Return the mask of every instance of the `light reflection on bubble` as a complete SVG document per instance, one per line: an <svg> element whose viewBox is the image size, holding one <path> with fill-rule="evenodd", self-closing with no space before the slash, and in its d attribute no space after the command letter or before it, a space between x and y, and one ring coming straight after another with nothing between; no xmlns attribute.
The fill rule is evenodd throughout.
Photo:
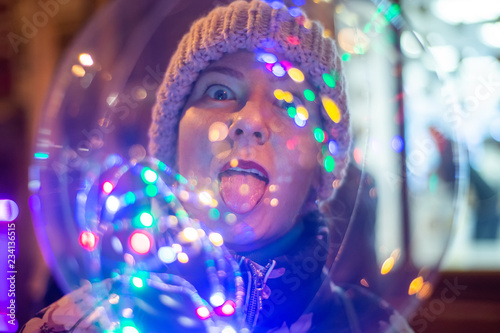
<svg viewBox="0 0 500 333"><path fill-rule="evenodd" d="M107 181L103 183L102 188L104 193L108 194L112 192L114 187L114 186L111 182Z"/></svg>
<svg viewBox="0 0 500 333"><path fill-rule="evenodd" d="M357 164L361 164L363 159L363 155L361 149L360 149L357 147L356 147L353 152L353 157Z"/></svg>
<svg viewBox="0 0 500 333"><path fill-rule="evenodd" d="M151 241L150 239L145 233L141 232L135 232L130 236L129 241L130 246L136 253L141 254L145 254L149 252L151 248Z"/></svg>
<svg viewBox="0 0 500 333"><path fill-rule="evenodd" d="M178 252L177 258L180 263L185 263L189 262L189 258L187 254L183 252L179 253Z"/></svg>
<svg viewBox="0 0 500 333"><path fill-rule="evenodd" d="M116 294L114 293L109 296L108 301L111 304L118 304L120 297Z"/></svg>
<svg viewBox="0 0 500 333"><path fill-rule="evenodd" d="M218 220L220 217L220 212L215 208L213 208L209 210L209 218L212 220Z"/></svg>
<svg viewBox="0 0 500 333"><path fill-rule="evenodd" d="M85 73L85 69L82 66L78 65L73 65L71 70L73 74L77 77L84 77L86 72Z"/></svg>
<svg viewBox="0 0 500 333"><path fill-rule="evenodd" d="M83 53L79 55L79 60L81 64L81 65L86 66L91 66L95 63L94 62L90 54L86 53Z"/></svg>
<svg viewBox="0 0 500 333"><path fill-rule="evenodd" d="M399 135L395 135L391 141L391 146L394 151L398 153L399 153L403 150L404 146L404 140Z"/></svg>
<svg viewBox="0 0 500 333"><path fill-rule="evenodd" d="M177 253L183 252L182 251L182 246L180 244L174 243L175 244L171 244L173 245L171 246L173 250Z"/></svg>
<svg viewBox="0 0 500 333"><path fill-rule="evenodd" d="M197 231L195 228L191 227L188 227L183 230L182 235L185 240L189 242L192 242L198 239L199 236Z"/></svg>
<svg viewBox="0 0 500 333"><path fill-rule="evenodd" d="M123 253L123 246L119 238L115 236L113 236L111 240L111 245L113 249L114 249L116 253L121 254Z"/></svg>
<svg viewBox="0 0 500 333"><path fill-rule="evenodd" d="M200 201L203 205L207 205L207 206L212 204L212 196L206 191L201 191L198 196Z"/></svg>
<svg viewBox="0 0 500 333"><path fill-rule="evenodd" d="M278 199L277 198L273 198L272 200L271 198L270 204L272 207L276 207L279 203Z"/></svg>
<svg viewBox="0 0 500 333"><path fill-rule="evenodd" d="M169 264L175 261L177 256L177 254L173 248L168 246L163 246L165 247L161 247L158 251L158 256L161 261L167 264Z"/></svg>
<svg viewBox="0 0 500 333"><path fill-rule="evenodd" d="M234 168L238 166L239 163L237 159L232 159L230 162L230 166Z"/></svg>
<svg viewBox="0 0 500 333"><path fill-rule="evenodd" d="M240 194L245 196L246 195L249 193L250 189L248 184L242 184L239 188L239 192Z"/></svg>
<svg viewBox="0 0 500 333"><path fill-rule="evenodd" d="M212 243L216 246L222 246L223 244L223 238L219 233L213 232L209 234L209 238Z"/></svg>
<svg viewBox="0 0 500 333"><path fill-rule="evenodd" d="M395 261L393 257L389 257L389 258L385 260L381 267L381 271L379 272L383 275L385 275L387 274L391 271L394 266Z"/></svg>
<svg viewBox="0 0 500 333"><path fill-rule="evenodd" d="M231 213L227 213L227 215L225 217L225 221L226 223L231 225L235 223L236 223L237 219L236 215L235 215Z"/></svg>
<svg viewBox="0 0 500 333"><path fill-rule="evenodd" d="M120 207L120 201L117 197L113 196L110 196L106 201L106 209L112 214L117 212Z"/></svg>
<svg viewBox="0 0 500 333"><path fill-rule="evenodd" d="M228 129L227 125L221 122L215 122L213 123L212 123L209 129L208 135L209 141L214 142L225 140L228 134Z"/></svg>
<svg viewBox="0 0 500 333"><path fill-rule="evenodd" d="M275 184L269 186L269 191L272 193L276 191L277 191L279 186L277 185L273 185Z"/></svg>
<svg viewBox="0 0 500 333"><path fill-rule="evenodd" d="M411 281L411 282L409 286L408 293L408 295L413 295L419 292L422 288L424 284L424 282L423 277L420 276Z"/></svg>
<svg viewBox="0 0 500 333"><path fill-rule="evenodd" d="M140 221L145 227L149 227L153 224L153 220L154 220L152 215L146 212L145 212L140 215Z"/></svg>
<svg viewBox="0 0 500 333"><path fill-rule="evenodd" d="M182 190L179 194L179 199L182 201L188 201L189 199L189 192L188 192L184 190Z"/></svg>

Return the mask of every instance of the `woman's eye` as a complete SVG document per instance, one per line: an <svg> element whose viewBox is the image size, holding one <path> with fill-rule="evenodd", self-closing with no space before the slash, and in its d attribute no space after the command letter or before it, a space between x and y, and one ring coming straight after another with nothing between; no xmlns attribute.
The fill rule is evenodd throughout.
<svg viewBox="0 0 500 333"><path fill-rule="evenodd" d="M300 105L302 104L300 103L296 103L295 101L289 102L284 101L286 100L281 100L279 106L285 110L286 112L290 107L296 108Z"/></svg>
<svg viewBox="0 0 500 333"><path fill-rule="evenodd" d="M209 96L211 98L215 100L223 101L224 100L233 100L235 99L235 95L233 91L227 87L222 85L212 85L206 90L205 94Z"/></svg>

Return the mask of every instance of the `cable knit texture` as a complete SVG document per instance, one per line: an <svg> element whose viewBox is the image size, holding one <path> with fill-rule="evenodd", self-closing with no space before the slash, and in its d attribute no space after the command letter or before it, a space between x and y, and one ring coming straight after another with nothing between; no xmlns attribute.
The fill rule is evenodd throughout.
<svg viewBox="0 0 500 333"><path fill-rule="evenodd" d="M228 6L215 8L206 16L194 22L189 32L183 37L170 61L153 110L153 119L149 134L150 138L149 150L152 155L171 166L175 166L179 122L183 108L198 76L209 64L220 59L226 54L234 53L240 50L256 51L263 50L284 55L286 59L306 72L311 82L316 88L319 95L331 98L339 108L341 119L338 123L333 122L322 106L323 130L338 143L338 152L332 157L336 160L334 172L324 172L323 185L318 194L319 199L325 199L331 196L333 192L332 183L334 179L342 179L348 159L348 152L350 143L349 118L346 102L345 82L341 68L341 60L332 39L323 37L323 27L318 23L311 20L311 25L307 28L300 24L299 20L291 16L286 8L274 9L261 0L252 1L235 1ZM335 88L328 87L323 78L324 73L332 75L336 80ZM300 43L290 43L289 36L297 38ZM321 105L321 100L318 96L315 101Z"/></svg>

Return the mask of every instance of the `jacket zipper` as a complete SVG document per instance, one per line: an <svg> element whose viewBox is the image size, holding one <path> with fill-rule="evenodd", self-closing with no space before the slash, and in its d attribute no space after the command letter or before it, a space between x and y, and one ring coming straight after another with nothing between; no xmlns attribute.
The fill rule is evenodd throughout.
<svg viewBox="0 0 500 333"><path fill-rule="evenodd" d="M250 268L251 274L251 281L249 281L251 287L247 309L246 322L252 330L255 326L258 318L259 312L262 308L262 297L263 291L266 285L268 275L275 265L275 261L270 261L266 266L261 269L258 268L256 264L249 260L248 260L246 265Z"/></svg>

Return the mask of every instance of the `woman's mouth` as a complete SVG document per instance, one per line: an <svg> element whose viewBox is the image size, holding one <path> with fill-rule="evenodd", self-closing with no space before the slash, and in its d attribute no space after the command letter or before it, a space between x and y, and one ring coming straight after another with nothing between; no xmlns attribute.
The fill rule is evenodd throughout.
<svg viewBox="0 0 500 333"><path fill-rule="evenodd" d="M266 191L269 180L269 176L267 172L262 166L257 163L250 161L239 160L237 166L233 167L228 163L222 167L219 177L219 187L220 195L227 207L232 211L239 214L244 214L250 211L260 202Z"/></svg>

